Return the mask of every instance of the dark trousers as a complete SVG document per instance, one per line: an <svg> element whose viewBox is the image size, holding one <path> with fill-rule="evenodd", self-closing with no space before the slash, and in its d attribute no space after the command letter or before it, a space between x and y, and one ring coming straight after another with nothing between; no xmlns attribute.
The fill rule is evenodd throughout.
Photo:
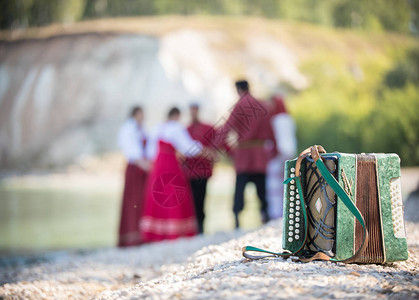
<svg viewBox="0 0 419 300"><path fill-rule="evenodd" d="M206 178L198 178L200 179L196 179L190 180L190 183L192 191L194 201L197 220L198 225L199 233L203 233L203 224L205 216L204 209L204 204L206 193L207 183L208 179Z"/></svg>
<svg viewBox="0 0 419 300"><path fill-rule="evenodd" d="M244 191L246 186L248 182L253 182L256 186L257 194L261 204L261 208L262 220L264 223L268 221L267 209L266 192L266 175L261 173L241 173L237 174L234 198L234 202L233 211L235 215L236 223L236 228L240 227L239 226L238 216L239 212L243 210L244 206Z"/></svg>

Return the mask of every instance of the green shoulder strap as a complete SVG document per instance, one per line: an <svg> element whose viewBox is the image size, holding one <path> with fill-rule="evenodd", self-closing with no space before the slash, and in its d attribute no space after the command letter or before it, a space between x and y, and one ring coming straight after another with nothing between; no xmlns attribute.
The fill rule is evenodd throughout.
<svg viewBox="0 0 419 300"><path fill-rule="evenodd" d="M342 260L331 258L323 254L319 255L305 261L310 261L314 259L319 259L328 260L336 262L344 262L346 263L355 262L356 260L366 248L368 239L368 232L366 228L365 222L363 217L344 190L329 171L323 162L319 153L319 150L324 148L317 146L312 147L307 149L300 154L299 159L309 155L303 155L309 149L312 157L321 173L324 178L345 205L360 223L363 228L363 240L361 245L355 254L350 258ZM244 257L251 259L257 259L269 257L289 256L299 252L303 247L307 238L307 216L304 199L301 187L300 175L298 171L298 177L296 176L296 180L302 204L305 227L304 239L302 244L297 251L290 253L277 253L250 246L243 247L242 252ZM251 251L262 252L271 254L272 255L258 256L249 255L246 251ZM284 180L284 184L286 184L294 178ZM300 166L300 164L296 165L296 171Z"/></svg>
<svg viewBox="0 0 419 300"><path fill-rule="evenodd" d="M253 260L271 257L288 257L297 253L302 250L305 244L307 236L308 229L307 222L307 215L305 203L299 173L300 175L300 165L304 158L310 155L310 147L301 152L297 160L296 165L296 175L294 178L290 178L284 181L284 184L286 184L293 179L295 179L298 191L300 195L301 207L302 207L304 223L304 238L301 243L297 250L293 252L287 250L284 252L273 252L251 246L246 246L242 248L242 255L248 259ZM252 255L248 253L249 251L254 252L258 252L267 253L270 255ZM323 152L325 152L323 148Z"/></svg>
<svg viewBox="0 0 419 300"><path fill-rule="evenodd" d="M303 211L304 225L305 230L304 235L304 239L297 251L292 252L287 250L284 252L273 252L265 250L251 246L246 246L242 248L242 255L246 258L252 260L260 259L264 258L273 257L288 257L297 253L304 247L305 242L307 235L308 226L307 225L307 214L305 206L304 197L302 197L302 190L299 176L294 178L290 178L290 180L295 179L296 183L300 195L301 206ZM270 255L252 255L248 253L248 251L268 253Z"/></svg>

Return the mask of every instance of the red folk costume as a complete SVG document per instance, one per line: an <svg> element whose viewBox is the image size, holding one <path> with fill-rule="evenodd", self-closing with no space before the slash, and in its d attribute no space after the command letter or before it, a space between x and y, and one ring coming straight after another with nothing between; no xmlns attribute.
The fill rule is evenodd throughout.
<svg viewBox="0 0 419 300"><path fill-rule="evenodd" d="M125 179L122 204L119 231L118 247L123 247L137 245L142 243L139 227L140 218L141 218L144 199L146 178L147 178L147 173L136 165L135 161L144 158L146 137L144 130L140 127L134 119L129 119L124 123L119 132L118 139L118 143L128 162L125 173Z"/></svg>
<svg viewBox="0 0 419 300"><path fill-rule="evenodd" d="M196 157L187 157L184 163L184 169L188 178L191 179L208 178L212 176L214 161L211 157L200 156ZM191 124L187 129L192 139L200 142L203 146L210 147L212 143L205 136L214 134L214 128L211 126L198 121Z"/></svg>
<svg viewBox="0 0 419 300"><path fill-rule="evenodd" d="M148 179L145 205L143 215L141 221L141 229L142 237L144 242L151 242L169 239L175 239L179 237L190 236L197 234L197 225L193 201L189 184L185 175L176 156L176 150L186 156L195 156L201 151L202 145L191 138L185 128L179 123L175 121L169 121L157 127L151 137L147 150L148 157L154 160L153 168Z"/></svg>
<svg viewBox="0 0 419 300"><path fill-rule="evenodd" d="M236 147L233 151L233 156L234 166L236 170L236 180L233 211L235 215L236 228L240 227L238 215L244 208L244 189L248 182L253 182L256 186L256 190L261 204L260 209L263 223L269 220L267 203L266 198L266 169L268 161L272 157L275 150L273 132L269 122L270 118L267 105L257 100L247 92L242 95L232 111L227 121L216 133L214 139L216 144L220 145L227 138L229 131L234 131L237 135Z"/></svg>
<svg viewBox="0 0 419 300"><path fill-rule="evenodd" d="M182 165L186 175L189 180L190 185L193 197L199 233L204 233L205 206L205 202L208 179L212 176L212 171L214 163L214 158L208 155L206 156L190 157L185 159ZM210 147L211 145L210 141L205 136L214 134L214 130L212 126L205 124L199 121L194 121L188 128L189 133L193 139L199 141L203 146Z"/></svg>
<svg viewBox="0 0 419 300"><path fill-rule="evenodd" d="M260 173L265 174L268 161L273 155L275 149L273 132L270 124L268 106L264 103L255 99L250 93L245 93L236 104L224 126L218 131L224 140L228 132L232 130L238 133L236 147L233 152L234 167L237 173Z"/></svg>

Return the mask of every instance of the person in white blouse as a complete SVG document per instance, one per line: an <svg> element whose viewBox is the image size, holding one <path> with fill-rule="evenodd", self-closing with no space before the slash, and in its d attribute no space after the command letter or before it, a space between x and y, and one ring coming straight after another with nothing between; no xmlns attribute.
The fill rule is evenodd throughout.
<svg viewBox="0 0 419 300"><path fill-rule="evenodd" d="M148 160L153 161L155 160L158 153L159 147L159 142L163 141L170 144L175 148L177 152L187 157L191 157L196 156L202 151L203 147L201 143L195 140L193 140L186 128L179 121L180 113L176 107L172 112L171 117L164 123L157 125L151 133L146 149L146 156Z"/></svg>
<svg viewBox="0 0 419 300"><path fill-rule="evenodd" d="M123 124L119 131L118 138L118 144L126 159L128 163L136 165L147 172L150 167L149 161L146 158L146 152L145 154L147 136L144 127L143 128L144 114L142 108L137 106L132 109L130 117Z"/></svg>
<svg viewBox="0 0 419 300"><path fill-rule="evenodd" d="M146 133L143 127L144 114L141 107L136 106L132 108L130 116L121 127L118 136L118 144L125 157L127 164L125 172L125 178L123 195L119 233L118 247L123 247L137 245L142 243L140 232L139 224L141 216L145 193L145 186L147 175L150 165L145 155Z"/></svg>
<svg viewBox="0 0 419 300"><path fill-rule="evenodd" d="M143 215L141 219L141 229L142 237L145 242L151 242L169 239L175 239L182 236L192 236L198 233L197 223L192 195L189 183L184 173L181 168L181 163L178 153L187 157L191 157L201 155L205 152L201 143L192 139L187 130L183 125L179 123L180 115L180 110L175 107L168 112L168 120L164 123L157 126L152 132L150 136L146 152L148 157L153 163L148 182L147 187L145 206Z"/></svg>
<svg viewBox="0 0 419 300"><path fill-rule="evenodd" d="M283 193L284 165L285 161L294 158L297 149L296 128L293 118L288 114L282 97L278 96L275 96L270 99L271 116L271 123L273 130L278 154L268 163L266 185L268 208L268 212L271 219L276 219L283 216Z"/></svg>

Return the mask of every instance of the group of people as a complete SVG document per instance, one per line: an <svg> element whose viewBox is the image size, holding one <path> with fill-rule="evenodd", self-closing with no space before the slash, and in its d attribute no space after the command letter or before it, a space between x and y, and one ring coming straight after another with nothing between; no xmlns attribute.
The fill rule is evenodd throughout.
<svg viewBox="0 0 419 300"><path fill-rule="evenodd" d="M227 120L221 125L217 127L201 122L199 115L199 105L195 103L190 104L191 124L186 128L179 121L182 112L174 106L168 113L167 121L159 125L147 135L143 126L144 114L141 107L134 107L129 118L120 129L118 143L128 162L126 167L118 245L122 247L204 233L204 206L208 180L211 176L214 163L220 153L230 156L233 160L236 176L233 211L235 218L236 229L240 226L239 215L244 207L244 191L247 183L252 182L256 185L257 194L260 201L261 220L265 223L271 219L282 217L283 171L283 162L293 157L296 149L295 124L285 107L282 97L273 97L268 101L258 101L250 94L248 81L242 80L235 83L239 98Z"/></svg>

